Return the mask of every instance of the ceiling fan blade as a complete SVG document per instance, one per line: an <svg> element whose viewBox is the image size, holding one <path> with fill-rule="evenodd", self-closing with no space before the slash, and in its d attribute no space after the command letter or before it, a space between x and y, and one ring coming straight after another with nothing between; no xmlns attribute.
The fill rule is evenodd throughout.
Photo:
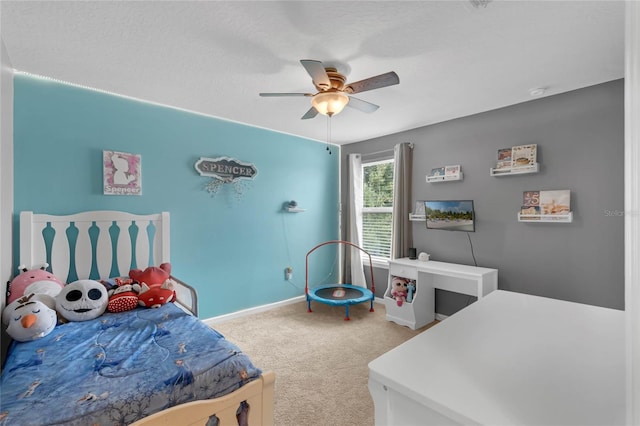
<svg viewBox="0 0 640 426"><path fill-rule="evenodd" d="M314 84L316 86L323 89L327 89L331 87L331 82L321 61L313 60L299 60L311 77Z"/></svg>
<svg viewBox="0 0 640 426"><path fill-rule="evenodd" d="M307 93L259 93L259 96L264 97L290 97L309 96L313 96L313 94Z"/></svg>
<svg viewBox="0 0 640 426"><path fill-rule="evenodd" d="M318 111L313 107L312 107L300 118L303 119L310 119L315 117L318 113Z"/></svg>
<svg viewBox="0 0 640 426"><path fill-rule="evenodd" d="M357 93L389 86L399 84L399 77L394 71L390 72L349 84L345 87L344 91L348 93Z"/></svg>
<svg viewBox="0 0 640 426"><path fill-rule="evenodd" d="M350 96L349 103L348 101L347 106L361 111L367 113L371 113L376 111L379 107L378 105Z"/></svg>

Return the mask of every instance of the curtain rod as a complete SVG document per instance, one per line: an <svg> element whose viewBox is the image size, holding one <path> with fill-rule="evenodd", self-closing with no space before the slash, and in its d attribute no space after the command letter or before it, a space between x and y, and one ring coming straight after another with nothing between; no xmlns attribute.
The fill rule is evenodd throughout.
<svg viewBox="0 0 640 426"><path fill-rule="evenodd" d="M379 154L383 154L390 153L394 152L394 148L390 148L392 149L389 149L373 152L361 154L363 157L366 156L370 156ZM413 143L409 143L409 147L412 149L414 148L414 144Z"/></svg>

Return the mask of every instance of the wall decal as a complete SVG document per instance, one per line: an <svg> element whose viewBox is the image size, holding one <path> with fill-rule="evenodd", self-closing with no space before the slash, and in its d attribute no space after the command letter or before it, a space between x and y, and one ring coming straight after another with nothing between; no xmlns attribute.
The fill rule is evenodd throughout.
<svg viewBox="0 0 640 426"><path fill-rule="evenodd" d="M142 195L141 178L141 155L135 154L105 150L103 153L103 193L106 195Z"/></svg>
<svg viewBox="0 0 640 426"><path fill-rule="evenodd" d="M254 164L243 162L233 158L227 157L210 158L202 157L195 163L195 170L202 176L207 176L212 178L205 186L205 190L213 196L226 183L234 184L234 190L237 195L241 195L243 188L241 180L253 180L258 172Z"/></svg>

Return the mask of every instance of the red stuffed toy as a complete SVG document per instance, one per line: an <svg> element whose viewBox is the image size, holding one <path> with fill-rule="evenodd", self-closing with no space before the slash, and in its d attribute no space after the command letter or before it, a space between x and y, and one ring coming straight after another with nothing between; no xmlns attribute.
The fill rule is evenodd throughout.
<svg viewBox="0 0 640 426"><path fill-rule="evenodd" d="M164 263L159 266L152 266L148 267L143 271L139 269L133 269L129 271L129 277L140 284L145 283L150 287L154 285L160 285L170 278L171 270L171 263Z"/></svg>
<svg viewBox="0 0 640 426"><path fill-rule="evenodd" d="M167 279L163 284L150 287L143 283L141 286L141 290L138 299L139 305L151 308L157 308L167 303L175 301L176 296L173 285L173 281L171 279Z"/></svg>
<svg viewBox="0 0 640 426"><path fill-rule="evenodd" d="M152 308L155 308L175 300L176 296L173 286L172 280L170 279L171 267L170 263L162 263L159 267L153 266L148 267L143 271L139 269L134 269L129 272L129 277L140 284L141 289L138 298L139 305Z"/></svg>
<svg viewBox="0 0 640 426"><path fill-rule="evenodd" d="M140 290L140 284L134 283L132 279L115 278L115 286L108 290L109 300L107 306L107 310L110 312L123 312L135 309L138 305L138 298Z"/></svg>

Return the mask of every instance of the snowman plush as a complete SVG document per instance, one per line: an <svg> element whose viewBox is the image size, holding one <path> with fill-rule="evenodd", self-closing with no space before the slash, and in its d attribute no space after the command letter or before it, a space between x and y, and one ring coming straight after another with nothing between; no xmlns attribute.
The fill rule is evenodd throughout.
<svg viewBox="0 0 640 426"><path fill-rule="evenodd" d="M7 327L7 334L17 341L24 342L39 339L51 333L57 324L57 315L53 307L55 303L54 299L49 295L32 293L11 303L4 309L2 317L3 322Z"/></svg>

